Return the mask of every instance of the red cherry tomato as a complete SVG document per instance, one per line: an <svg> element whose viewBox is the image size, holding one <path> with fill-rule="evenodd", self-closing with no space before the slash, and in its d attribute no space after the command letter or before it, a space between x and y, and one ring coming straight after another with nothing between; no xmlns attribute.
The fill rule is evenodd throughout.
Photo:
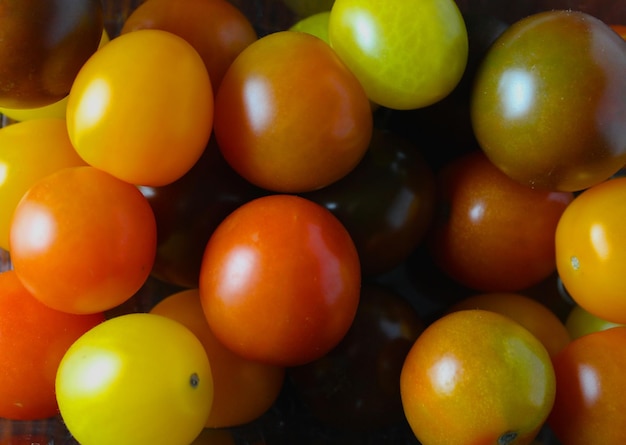
<svg viewBox="0 0 626 445"><path fill-rule="evenodd" d="M309 362L324 355L340 341L349 329L355 315L360 293L360 266L355 246L343 225L325 208L304 198L290 195L269 195L246 203L233 212L217 227L206 247L200 273L200 293L205 316L215 336L237 354L250 359L272 364L289 366Z"/></svg>

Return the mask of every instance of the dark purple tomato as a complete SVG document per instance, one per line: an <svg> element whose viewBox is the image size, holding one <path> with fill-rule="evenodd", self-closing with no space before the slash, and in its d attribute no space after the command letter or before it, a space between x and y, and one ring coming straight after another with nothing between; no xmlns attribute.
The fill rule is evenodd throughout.
<svg viewBox="0 0 626 445"><path fill-rule="evenodd" d="M353 324L340 344L324 357L308 364L288 369L288 375L297 395L315 418L325 424L340 428L351 428L359 431L378 429L401 423L404 419L399 390L399 377L403 361L410 348L424 327L424 323L414 308L402 297L385 287L366 283L362 288L360 301Z"/></svg>
<svg viewBox="0 0 626 445"><path fill-rule="evenodd" d="M165 282L188 288L197 287L203 253L209 238L217 226L228 214L247 201L266 193L246 181L234 172L222 157L213 136L203 155L190 171L180 179L168 185L159 187L141 187L142 192L147 198L155 214L158 234L156 259L151 275Z"/></svg>
<svg viewBox="0 0 626 445"><path fill-rule="evenodd" d="M360 257L363 274L374 275L388 271L400 264L421 241L430 224L434 208L434 175L416 147L405 139L390 132L375 129L366 156L353 171L337 182L317 191L302 195L324 206L344 224L353 239Z"/></svg>
<svg viewBox="0 0 626 445"><path fill-rule="evenodd" d="M559 10L538 13L520 20L509 27L493 44L483 59L475 80L471 106L471 118L477 140L491 161L510 177L531 187L563 191L579 191L607 179L626 164L626 42L604 22L584 12Z"/></svg>
<svg viewBox="0 0 626 445"><path fill-rule="evenodd" d="M103 31L103 12L101 0L1 0L0 5L0 107L17 109L41 107L56 102L68 94L75 77L86 60L97 50Z"/></svg>

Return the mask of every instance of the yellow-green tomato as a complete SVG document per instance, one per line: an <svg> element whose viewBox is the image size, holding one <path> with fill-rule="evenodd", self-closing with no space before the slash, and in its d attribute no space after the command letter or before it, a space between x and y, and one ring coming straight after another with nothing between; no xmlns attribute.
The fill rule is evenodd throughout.
<svg viewBox="0 0 626 445"><path fill-rule="evenodd" d="M611 322L598 317L592 314L578 305L574 305L570 311L566 319L565 325L572 339L575 339L594 332L609 329L615 327L622 326L622 324Z"/></svg>
<svg viewBox="0 0 626 445"><path fill-rule="evenodd" d="M111 318L87 332L72 344L61 361L56 375L56 391L60 413L69 431L81 445L125 445L150 444L189 445L201 433L211 408L213 397L213 384L210 366L205 350L195 335L180 323L157 314L133 313Z"/></svg>
<svg viewBox="0 0 626 445"><path fill-rule="evenodd" d="M329 34L328 29L329 25L330 11L324 11L317 13L300 20L291 27L290 30L308 33L317 37L323 40L327 43L329 43Z"/></svg>
<svg viewBox="0 0 626 445"><path fill-rule="evenodd" d="M361 82L372 102L393 109L413 109L428 106L444 98L454 89L460 80L466 67L468 54L468 36L463 18L454 0L390 0L383 2L376 0L336 0L331 10L329 22L329 34L330 44Z"/></svg>

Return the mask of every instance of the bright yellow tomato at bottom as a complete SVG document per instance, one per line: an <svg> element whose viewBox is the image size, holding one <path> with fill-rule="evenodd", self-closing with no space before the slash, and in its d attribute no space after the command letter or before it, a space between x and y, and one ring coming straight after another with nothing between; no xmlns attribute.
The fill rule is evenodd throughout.
<svg viewBox="0 0 626 445"><path fill-rule="evenodd" d="M200 434L210 411L213 395L213 382L208 358L200 341L182 324L156 314L134 313L109 319L84 334L68 349L59 366L56 379L56 391L60 413L69 431L81 445L124 445L149 444L188 445Z"/></svg>

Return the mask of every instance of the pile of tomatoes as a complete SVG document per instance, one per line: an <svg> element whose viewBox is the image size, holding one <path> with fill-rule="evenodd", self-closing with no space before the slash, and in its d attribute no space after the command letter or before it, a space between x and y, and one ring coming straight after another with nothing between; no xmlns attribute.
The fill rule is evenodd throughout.
<svg viewBox="0 0 626 445"><path fill-rule="evenodd" d="M453 0L283 0L256 2L230 0L54 1L10 0L0 8L0 344L0 444L34 443L127 444L338 443L546 445L611 444L626 440L622 374L626 361L626 283L622 280L626 181L621 175L626 161L626 14L618 1L573 2L548 0L507 4Z"/></svg>

